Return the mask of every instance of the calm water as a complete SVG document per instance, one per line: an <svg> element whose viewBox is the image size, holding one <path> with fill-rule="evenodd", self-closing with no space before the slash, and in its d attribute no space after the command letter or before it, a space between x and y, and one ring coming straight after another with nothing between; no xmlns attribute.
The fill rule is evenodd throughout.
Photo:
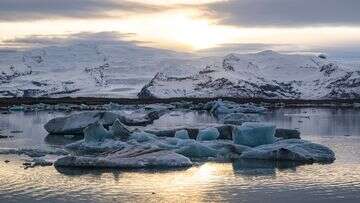
<svg viewBox="0 0 360 203"><path fill-rule="evenodd" d="M348 109L320 109L305 108L301 109L280 109L265 115L263 120L275 123L278 127L300 129L303 138L328 146L335 151L337 159L334 163L326 165L315 164L311 165L296 166L286 163L260 163L254 162L214 163L210 162L186 169L171 171L156 171L152 170L130 171L106 170L65 170L59 171L52 167L40 167L24 170L22 166L24 157L5 155L0 156L0 202L128 202L297 202L360 202L360 110ZM73 140L51 136L47 136L42 127L46 121L62 114L45 112L33 113L26 113L21 112L0 116L0 134L13 135L14 138L0 139L0 147L17 147L38 146L43 148L52 147L60 147ZM164 116L153 124L156 128L175 127L183 125L207 124L218 122L206 113L174 112ZM11 160L7 165L3 162L7 159ZM10 131L23 131L14 133Z"/></svg>

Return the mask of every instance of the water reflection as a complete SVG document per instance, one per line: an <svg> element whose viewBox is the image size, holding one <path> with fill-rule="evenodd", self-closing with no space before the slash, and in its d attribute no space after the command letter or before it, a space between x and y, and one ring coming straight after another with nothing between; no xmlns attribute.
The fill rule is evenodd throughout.
<svg viewBox="0 0 360 203"><path fill-rule="evenodd" d="M258 160L247 160L241 159L239 160L235 160L232 164L234 170L236 174L239 174L247 176L274 176L276 175L276 171L277 169L282 170L289 170L296 171L296 167L297 167L304 164L298 163L300 162L286 161L280 161Z"/></svg>

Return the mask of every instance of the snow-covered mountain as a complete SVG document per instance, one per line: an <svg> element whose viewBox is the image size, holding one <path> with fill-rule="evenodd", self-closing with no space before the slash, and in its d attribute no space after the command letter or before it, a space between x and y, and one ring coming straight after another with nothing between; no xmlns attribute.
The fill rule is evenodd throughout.
<svg viewBox="0 0 360 203"><path fill-rule="evenodd" d="M353 64L334 62L329 60L322 56L298 55L287 55L269 51L252 54L231 54L224 57L198 57L194 54L182 53L166 50L139 46L129 43L78 43L61 46L52 46L24 51L0 51L0 97L21 97L25 96L36 97L44 96L51 97L73 96L116 97L148 97L166 98L171 97L216 97L220 96L233 97L291 98L311 99L332 98L360 98L360 67Z"/></svg>
<svg viewBox="0 0 360 203"><path fill-rule="evenodd" d="M89 43L79 43L60 47L54 46L23 51L0 51L0 96L5 97L16 97L29 96L33 97L46 96L54 97L67 96L86 96L109 97L134 97L149 80L159 71L170 74L187 75L190 71L203 66L207 59L195 59L189 54L175 52L167 50L143 47L128 43L101 44Z"/></svg>
<svg viewBox="0 0 360 203"><path fill-rule="evenodd" d="M253 54L230 54L223 58L222 63L218 64L209 65L200 70L186 76L175 76L160 72L146 85L142 89L138 96L143 98L152 97L160 98L175 97L236 97L247 98L251 97L266 98L318 99L339 98L360 98L360 67L346 65L328 60L324 55L316 56L294 54L292 55L282 54L272 51L264 51Z"/></svg>

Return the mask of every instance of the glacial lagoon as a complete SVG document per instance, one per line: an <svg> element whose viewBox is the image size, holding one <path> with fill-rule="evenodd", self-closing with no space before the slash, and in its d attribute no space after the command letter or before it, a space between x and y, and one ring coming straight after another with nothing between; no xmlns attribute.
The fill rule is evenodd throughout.
<svg viewBox="0 0 360 203"><path fill-rule="evenodd" d="M199 162L189 168L165 170L146 169L138 170L115 170L103 169L99 170L79 169L57 169L51 166L24 169L23 162L29 157L13 155L0 155L0 202L140 202L262 202L301 202L305 201L330 202L346 201L351 202L357 202L360 198L360 109L322 108L281 108L270 111L262 117L263 121L274 123L279 128L298 129L301 133L301 138L330 147L336 154L336 160L330 164L322 164L300 165L288 162L248 161L218 162L213 161ZM20 111L0 115L0 134L13 137L0 139L0 148L15 148L38 147L44 149L60 147L83 138L77 136L48 136L43 126L48 120L67 114L63 112L49 111L27 112ZM175 128L179 126L215 123L219 121L206 112L184 111L173 111L164 115L153 123L151 127L166 128ZM51 155L47 155L47 159L52 159ZM6 159L11 162L5 164Z"/></svg>

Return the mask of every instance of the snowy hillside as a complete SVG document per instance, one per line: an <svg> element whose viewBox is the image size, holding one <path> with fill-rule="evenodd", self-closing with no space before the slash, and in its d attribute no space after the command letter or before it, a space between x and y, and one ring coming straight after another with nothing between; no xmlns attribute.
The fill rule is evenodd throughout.
<svg viewBox="0 0 360 203"><path fill-rule="evenodd" d="M327 60L325 56L295 55L288 55L277 53L273 51L265 51L253 54L231 54L224 57L220 65L216 64L207 66L201 70L187 76L174 77L162 72L159 73L140 91L139 96L144 98L151 97L163 98L170 97L216 97L220 96L229 97L243 97L280 98L313 99L336 98L360 98L360 70L354 66L345 65Z"/></svg>
<svg viewBox="0 0 360 203"><path fill-rule="evenodd" d="M156 72L160 71L169 74L186 75L198 67L202 67L207 59L194 60L189 54L179 53L160 49L141 47L131 44L122 43L114 44L97 44L85 43L59 47L54 46L24 51L0 51L0 97L16 97L29 96L33 97L46 96L56 97L67 96L130 97L135 97L143 85L150 81Z"/></svg>

